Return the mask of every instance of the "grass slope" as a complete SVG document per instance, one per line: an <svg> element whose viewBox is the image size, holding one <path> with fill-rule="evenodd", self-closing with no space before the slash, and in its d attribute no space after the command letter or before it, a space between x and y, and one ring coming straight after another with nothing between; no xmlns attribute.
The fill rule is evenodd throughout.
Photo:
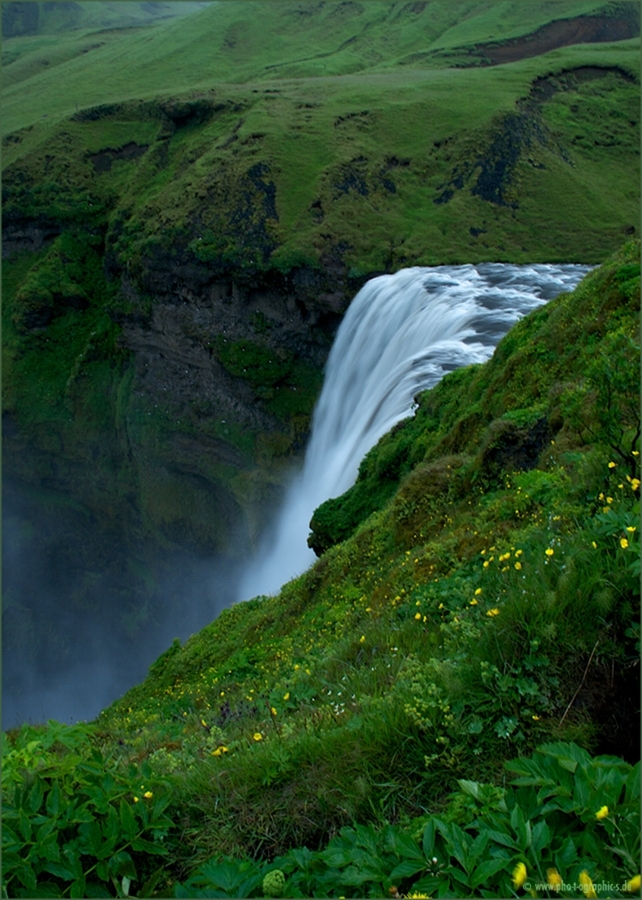
<svg viewBox="0 0 642 900"><path fill-rule="evenodd" d="M2 35L4 40L18 37L55 34L60 35L76 30L123 28L147 25L159 19L166 19L189 14L202 8L204 4L196 1L142 3L138 2L116 2L89 0L86 2L57 2L53 3L31 2L27 4L18 2L5 2L2 8Z"/></svg>
<svg viewBox="0 0 642 900"><path fill-rule="evenodd" d="M633 241L576 288L526 317L503 339L489 363L456 371L420 398L418 413L381 440L361 466L373 496L379 485L393 483L393 494L281 593L236 605L181 646L177 640L151 667L148 678L100 715L92 729L67 736L55 725L9 735L9 783L29 752L41 755L44 784L23 794L19 781L9 815L18 821L20 803L36 811L56 780L70 777L46 754L54 742L67 739L82 756L97 747L79 789L106 815L114 791L130 811L121 812L122 827L150 837L133 844L123 874L143 880L155 870L154 853L166 856L156 880L161 896L265 895L264 874L275 867L290 874L285 896L356 896L440 890L450 896L505 896L516 862L595 880L633 878L639 826L635 824L633 785L620 797L630 770L612 757L593 763L572 742L594 751L637 759L639 619L639 350L637 346L640 246ZM584 782L561 787L564 805L544 807L545 788L566 777L543 761L548 753ZM522 794L514 797L502 787L501 762L519 754L512 771L527 775ZM601 818L617 821L618 862L602 842ZM80 824L81 850L90 866L95 838ZM79 875L48 867L60 889ZM206 858L225 854L236 857L194 871ZM521 845L527 818L538 837ZM524 758L545 741L556 741L531 761ZM431 861L434 846L447 864L437 871ZM426 859L410 840L423 836ZM310 856L335 836L326 853ZM459 779L460 793L445 801ZM11 856L12 873L22 864Z"/></svg>
<svg viewBox="0 0 642 900"><path fill-rule="evenodd" d="M225 0L188 17L125 34L86 36L83 48L78 47L79 38L72 34L55 48L40 38L7 41L3 97L3 135L36 122L45 115L54 122L83 107L169 93L178 94L191 89L207 89L220 82L247 83L251 81L343 75L391 68L416 53L523 35L554 19L571 18L601 11L612 14L609 4L572 0L551 4L530 4L525 16L523 3L472 3L468 0L433 0L429 3L399 5L382 0L367 3L306 4ZM422 57L421 66L431 65Z"/></svg>

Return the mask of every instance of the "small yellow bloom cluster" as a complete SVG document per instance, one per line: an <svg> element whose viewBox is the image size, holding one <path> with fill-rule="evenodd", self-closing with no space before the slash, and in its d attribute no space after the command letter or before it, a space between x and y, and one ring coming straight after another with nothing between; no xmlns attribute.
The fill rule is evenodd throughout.
<svg viewBox="0 0 642 900"><path fill-rule="evenodd" d="M492 608L487 611L486 615L492 617L494 617L500 614L500 610L497 608Z"/></svg>
<svg viewBox="0 0 642 900"><path fill-rule="evenodd" d="M216 756L220 756L224 753L228 753L228 748L225 746L221 745L213 751L212 751L211 755Z"/></svg>
<svg viewBox="0 0 642 900"><path fill-rule="evenodd" d="M548 868L547 871L547 878L548 888L558 891L561 889L563 882L561 877L558 872L555 868Z"/></svg>
<svg viewBox="0 0 642 900"><path fill-rule="evenodd" d="M512 878L513 886L517 889L521 888L526 881L528 876L527 869L523 862L519 862L513 871Z"/></svg>
<svg viewBox="0 0 642 900"><path fill-rule="evenodd" d="M583 870L579 875L579 881L582 886L583 895L587 898L596 898L596 894L592 880L587 870Z"/></svg>

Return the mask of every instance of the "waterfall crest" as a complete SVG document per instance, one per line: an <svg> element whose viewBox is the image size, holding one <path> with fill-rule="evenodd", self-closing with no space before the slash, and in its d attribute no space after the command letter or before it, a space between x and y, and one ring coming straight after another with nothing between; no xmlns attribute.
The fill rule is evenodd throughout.
<svg viewBox="0 0 642 900"><path fill-rule="evenodd" d="M502 336L524 315L564 291L571 291L591 267L578 265L516 265L488 263L472 266L413 267L369 280L354 298L340 326L326 365L324 384L313 418L311 435L302 471L293 479L276 520L259 551L241 580L238 600L277 592L286 581L306 570L316 557L307 545L310 518L318 505L343 493L354 483L362 457L395 423L411 414L417 393L433 386L448 372L462 366L487 361Z"/></svg>

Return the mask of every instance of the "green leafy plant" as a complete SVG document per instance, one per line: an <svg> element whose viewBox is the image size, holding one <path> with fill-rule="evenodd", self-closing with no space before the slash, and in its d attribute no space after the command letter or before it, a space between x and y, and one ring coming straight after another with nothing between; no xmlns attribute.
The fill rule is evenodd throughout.
<svg viewBox="0 0 642 900"><path fill-rule="evenodd" d="M66 726L52 722L44 733L24 728L13 743L5 741L2 777L3 800L2 869L6 896L94 897L129 896L131 881L141 881L136 860L167 855L166 839L173 825L165 812L171 799L161 782L148 780L151 773L148 765L123 772L112 759L104 756L91 740L94 730L88 726ZM159 876L153 875L140 890L143 897L152 889Z"/></svg>

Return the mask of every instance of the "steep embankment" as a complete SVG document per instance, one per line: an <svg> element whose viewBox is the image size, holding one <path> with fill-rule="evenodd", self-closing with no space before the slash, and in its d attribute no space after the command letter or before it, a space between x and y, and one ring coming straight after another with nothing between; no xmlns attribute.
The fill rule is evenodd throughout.
<svg viewBox="0 0 642 900"><path fill-rule="evenodd" d="M45 795L76 777L89 814L113 835L145 833L113 867L118 873L144 880L156 869L155 854L166 857L157 875L166 890L191 875L176 897L223 890L225 896L261 896L261 878L270 867L284 870L289 879L284 895L307 896L314 890L356 896L441 890L451 896L506 896L519 861L525 873L553 867L571 882L633 878L640 827L635 811L639 775L611 757L590 763L573 741L596 752L639 758L639 615L639 242L631 242L577 287L524 318L503 338L490 362L453 372L420 398L416 415L401 423L366 456L356 486L323 513L327 533L356 507L350 501L361 488L380 501L358 515L309 572L285 586L279 595L236 605L182 646L178 641L152 665L147 679L102 713L94 728L73 731L24 729L13 745L9 779L30 750L42 760L45 783L10 800L9 815L17 821L19 804L37 810ZM40 881L54 876L61 885L93 872L99 832L80 823L79 840L68 852L85 855L78 871L32 863ZM101 750L77 777L52 757L51 741L67 740L83 757ZM499 763L553 739L538 757L510 764L522 778L517 796L505 789ZM9 871L18 878L25 843L16 836ZM210 863L194 874L195 864L224 853L255 861ZM72 842L76 819L54 833ZM107 811L114 791L121 805L120 816ZM98 879L108 880L109 868L98 863ZM444 795L465 778L449 804ZM327 853L311 854L334 836Z"/></svg>
<svg viewBox="0 0 642 900"><path fill-rule="evenodd" d="M58 41L55 55L42 34L5 41L3 272L5 482L23 559L56 560L57 582L79 611L102 604L106 592L134 639L152 626L157 610L144 605L153 585L152 562L159 552L242 557L257 536L292 461L301 455L332 336L350 299L369 275L409 265L486 260L598 262L636 228L638 209L638 46L632 5L567 1L554 8L560 22L606 22L598 44L578 44L505 66L451 68L476 62L475 47L521 40L550 24L550 10L496 2L472 11L462 3L217 4L192 17L143 29L94 34L86 29ZM11 591L17 647L32 647L35 608L19 588ZM608 23L628 22L629 32L611 33ZM444 61L437 54L450 48L460 55ZM68 640L57 632L57 644L72 654ZM47 626L57 631L54 602Z"/></svg>

